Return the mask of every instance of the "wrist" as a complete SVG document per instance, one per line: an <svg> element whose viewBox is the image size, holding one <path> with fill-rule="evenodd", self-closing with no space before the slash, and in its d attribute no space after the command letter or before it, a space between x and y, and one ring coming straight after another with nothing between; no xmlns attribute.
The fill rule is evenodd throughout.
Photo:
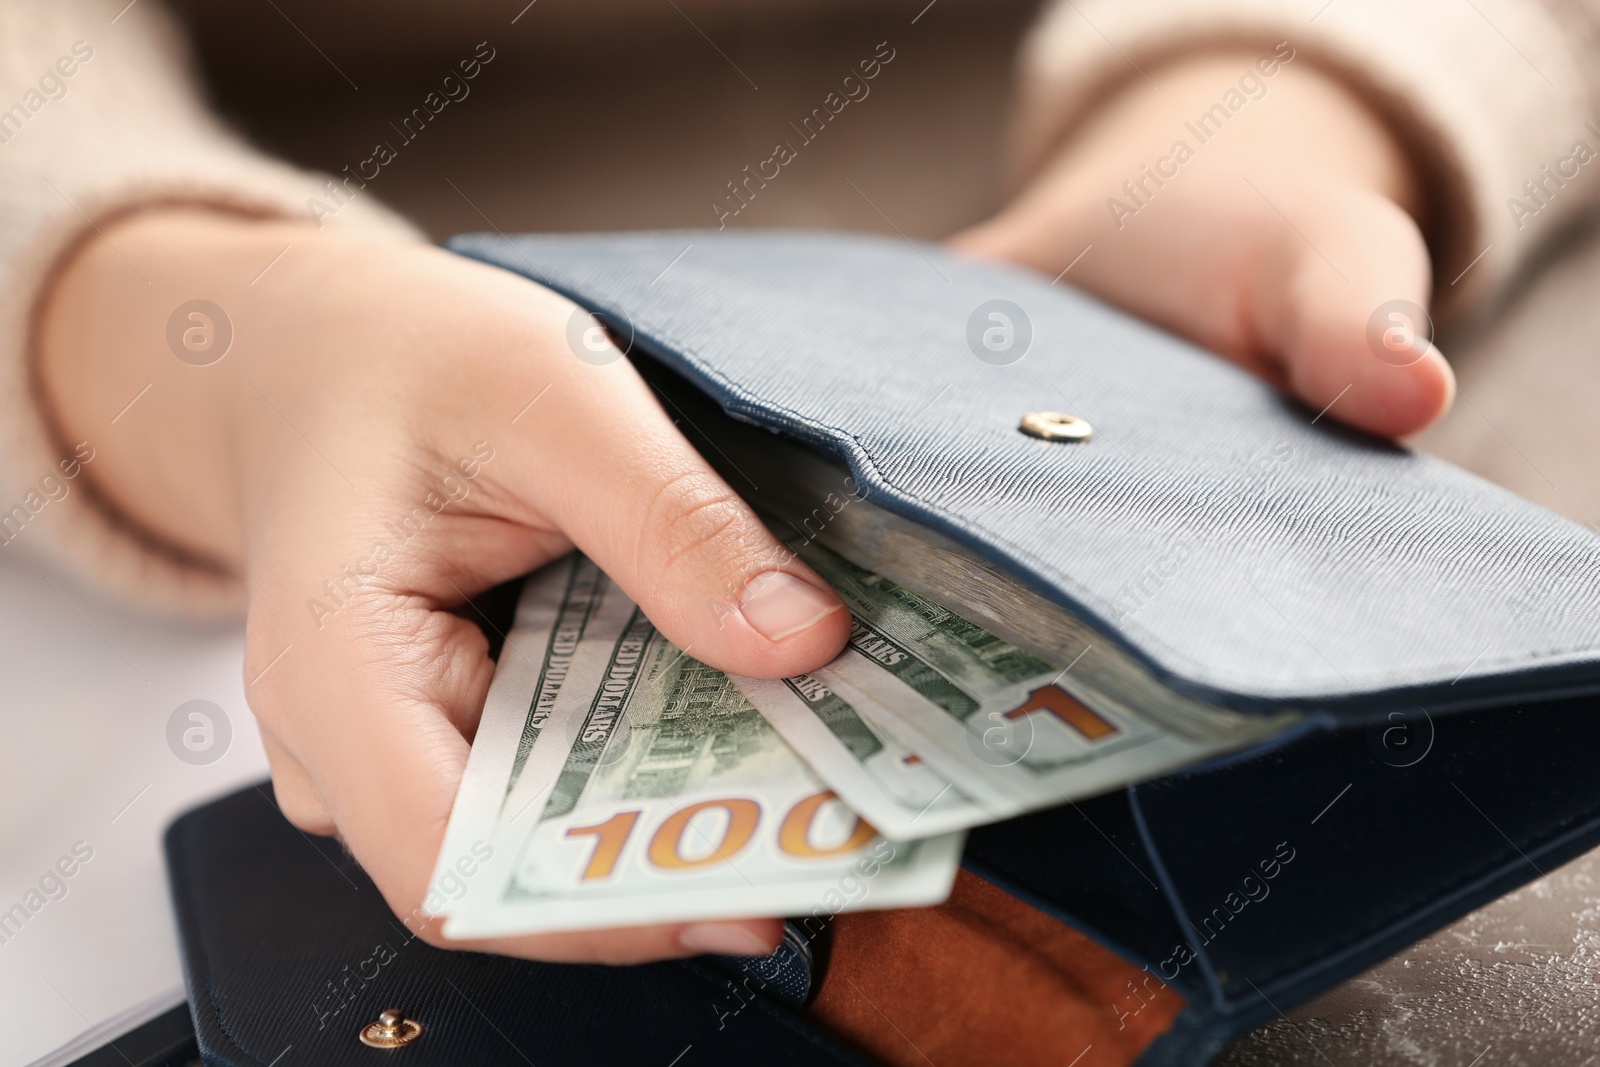
<svg viewBox="0 0 1600 1067"><path fill-rule="evenodd" d="M35 374L47 418L63 441L93 441L99 454L91 474L96 495L119 519L170 551L214 570L239 573L244 547L239 461L251 431L251 405L241 403L241 390L251 388L252 334L259 325L268 264L287 246L321 239L309 224L247 219L207 211L174 209L143 212L107 223L64 261L41 300L35 328Z"/></svg>

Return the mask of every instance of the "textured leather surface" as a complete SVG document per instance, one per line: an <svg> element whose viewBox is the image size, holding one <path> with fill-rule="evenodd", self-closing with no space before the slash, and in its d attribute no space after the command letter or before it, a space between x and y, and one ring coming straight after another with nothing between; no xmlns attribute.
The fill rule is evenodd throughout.
<svg viewBox="0 0 1600 1067"><path fill-rule="evenodd" d="M1379 728L1319 731L1274 751L977 830L969 837L965 865L1036 906L1084 930L1178 988L1190 1005L1140 1062L1151 1067L1208 1062L1232 1038L1600 842L1600 779L1591 768L1600 743L1600 700L1585 696L1542 705L1463 713L1437 723L1399 767ZM282 819L266 786L248 789L184 816L168 834L168 857L197 1034L209 1065L264 1067L292 1047L295 1062L340 1065L378 1062L382 1054L358 1045L355 1032L384 1008L397 1007L428 1025L423 1040L405 1052L407 1063L428 1064L669 1062L692 1045L696 1063L859 1063L796 1016L701 966L669 963L632 968L545 965L432 949L408 937L367 878L334 841L302 835ZM1141 1001L1130 996L1107 1010L1136 1011Z"/></svg>
<svg viewBox="0 0 1600 1067"><path fill-rule="evenodd" d="M1017 271L959 260L931 246L873 238L780 233L686 232L604 236L460 236L450 247L541 281L587 306L632 320L639 349L685 374L736 416L795 436L845 461L876 503L956 537L1092 621L1180 690L1241 709L1299 702L1361 715L1421 703L1434 710L1483 704L1511 695L1600 687L1600 537L1441 461L1346 432L1203 351L1067 288ZM1015 302L1031 322L1032 345L1019 361L1002 367L979 360L968 345L969 317L993 298ZM1048 444L1017 433L1021 414L1058 409L1089 419L1097 434L1087 445Z"/></svg>
<svg viewBox="0 0 1600 1067"><path fill-rule="evenodd" d="M968 839L965 865L1117 947L1189 997L1189 1009L1140 1062L1148 1067L1208 1062L1235 1036L1361 971L1480 906L1600 844L1600 776L1594 773L1594 752L1600 749L1600 699L1589 697L1471 712L1410 724L1411 743L1397 747L1384 726L1315 732L1283 747L1209 769L1170 775L1128 790L975 830ZM1140 1002L1130 997L1115 1010L1137 1010Z"/></svg>
<svg viewBox="0 0 1600 1067"><path fill-rule="evenodd" d="M753 994L760 982L735 982L695 964L665 963L634 967L557 965L438 950L410 937L367 877L334 840L301 834L281 816L264 784L193 811L174 823L167 836L168 862L197 1037L210 1067L263 1067L275 1063L336 1067L403 1062L410 1067L536 1063L540 1067L636 1063L668 1067L692 1045L686 1065L862 1064L791 1013ZM359 1029L389 1007L425 1024L422 1038L401 1050L375 1050L358 1042Z"/></svg>
<svg viewBox="0 0 1600 1067"><path fill-rule="evenodd" d="M1488 704L1508 693L1594 681L1596 538L1446 465L1332 429L1229 366L1081 297L1010 272L953 261L933 250L852 238L690 235L459 241L457 246L634 319L641 348L690 376L734 414L798 436L847 460L878 503L959 537L1101 623L1179 684L1246 704L1300 698L1362 710L1433 689L1434 706ZM1171 976L1192 1005L1145 1057L1149 1065L1203 1063L1230 1038L1600 840L1600 780L1589 769L1600 735L1592 696L1523 705L1513 701L1435 721L1422 759L1398 768L1380 727L1313 733L1271 750L973 833L968 865L1163 974L1181 941L1194 956ZM776 1004L736 1001L718 976L676 963L620 969L539 965L434 950L408 939L364 876L336 845L288 828L263 792L247 791L185 817L169 834L169 855L197 1029L210 1063L267 1065L292 1046L297 1062L538 1063L670 1062L687 1047L712 1062L856 1062ZM1012 367L986 365L966 349L966 319L977 304L997 296L1023 305L1034 326L1033 349ZM1099 432L1090 446L1046 446L1015 434L1020 412L1053 408L1084 414ZM402 1053L376 1053L357 1044L354 1031L389 1006L431 1023L424 1041ZM1188 559L1128 616L1119 596L1180 542ZM379 942L394 954L324 1026L328 983L367 972ZM1262 862L1295 852L1260 893Z"/></svg>

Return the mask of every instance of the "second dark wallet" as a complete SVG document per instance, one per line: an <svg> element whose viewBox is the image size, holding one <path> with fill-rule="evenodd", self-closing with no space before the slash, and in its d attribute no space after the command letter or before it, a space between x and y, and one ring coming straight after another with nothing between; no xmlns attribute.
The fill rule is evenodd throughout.
<svg viewBox="0 0 1600 1067"><path fill-rule="evenodd" d="M534 963L483 954L441 951L422 942L390 911L373 883L336 840L302 834L281 815L265 782L193 811L176 821L167 835L167 855L192 1011L201 1053L209 1067L270 1067L274 1064L334 1067L400 1062L409 1067L535 1064L539 1067L632 1063L693 1066L746 1064L863 1064L772 998L751 993L760 983L738 982L697 960L624 967ZM365 1046L358 1035L388 1009L398 1009L425 1029L413 1045L388 1051Z"/></svg>

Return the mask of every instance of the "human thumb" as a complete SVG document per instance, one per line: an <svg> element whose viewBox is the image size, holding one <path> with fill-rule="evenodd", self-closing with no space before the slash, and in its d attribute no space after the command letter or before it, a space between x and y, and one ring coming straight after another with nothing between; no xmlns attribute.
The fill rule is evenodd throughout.
<svg viewBox="0 0 1600 1067"><path fill-rule="evenodd" d="M528 443L526 495L539 498L541 512L618 583L670 640L687 654L728 672L760 677L782 677L821 667L841 651L849 632L849 613L827 583L783 544L678 431L646 385L625 361L602 367L583 367L580 373L611 378L601 389L589 381L554 405Z"/></svg>

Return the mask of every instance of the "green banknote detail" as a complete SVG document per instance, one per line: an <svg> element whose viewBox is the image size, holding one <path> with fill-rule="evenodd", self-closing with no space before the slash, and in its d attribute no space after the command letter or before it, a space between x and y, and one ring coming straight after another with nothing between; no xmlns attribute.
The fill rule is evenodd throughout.
<svg viewBox="0 0 1600 1067"><path fill-rule="evenodd" d="M616 799L655 799L680 795L696 784L696 777L732 772L749 758L764 755L779 740L756 708L750 704L725 673L684 655L660 638L659 655L677 658L672 678L666 678L661 711L647 728L634 730L630 737L631 765L625 778L616 784Z"/></svg>
<svg viewBox="0 0 1600 1067"><path fill-rule="evenodd" d="M873 756L884 750L884 746L851 705L818 680L809 675L798 675L784 680L781 683L806 704L818 718L846 747L856 759L864 763Z"/></svg>
<svg viewBox="0 0 1600 1067"><path fill-rule="evenodd" d="M775 747L787 755L786 746L726 674L682 653L656 631L638 608L612 650L606 672L556 782L542 818L548 820L570 814L599 777L606 780L602 791L611 799L657 799L675 797L693 784L695 778L731 773L751 758L769 758Z"/></svg>
<svg viewBox="0 0 1600 1067"><path fill-rule="evenodd" d="M963 721L979 710L980 704L928 664L911 648L896 641L857 617L853 617L849 645L878 667L893 675L910 688L958 720Z"/></svg>
<svg viewBox="0 0 1600 1067"><path fill-rule="evenodd" d="M966 721L991 696L1055 673L1054 667L958 614L885 578L857 566L815 543L796 546L801 555L829 580L849 600L853 615L850 646L872 663L892 675L958 721Z"/></svg>
<svg viewBox="0 0 1600 1067"><path fill-rule="evenodd" d="M516 784L570 670L572 659L600 602L605 577L598 567L584 555L576 553L560 607L542 658L537 686L529 704L506 789L508 796Z"/></svg>
<svg viewBox="0 0 1600 1067"><path fill-rule="evenodd" d="M580 733L569 751L565 765L557 779L543 817L547 819L567 814L574 808L597 767L615 730L622 719L629 699L639 681L641 664L646 648L656 632L641 610L636 607L624 632L612 648L602 684L592 700Z"/></svg>

